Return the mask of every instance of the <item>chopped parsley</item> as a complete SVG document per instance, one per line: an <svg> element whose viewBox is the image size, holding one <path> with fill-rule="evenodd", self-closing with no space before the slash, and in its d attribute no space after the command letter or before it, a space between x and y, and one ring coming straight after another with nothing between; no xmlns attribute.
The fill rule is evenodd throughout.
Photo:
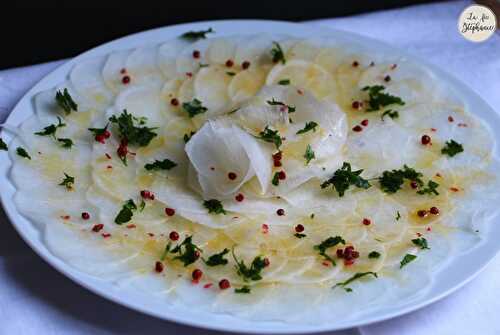
<svg viewBox="0 0 500 335"><path fill-rule="evenodd" d="M128 199L125 203L122 207L122 208L116 217L114 221L115 223L120 225L124 223L126 223L130 221L133 215L133 212L137 210L137 206L136 205L132 199Z"/></svg>
<svg viewBox="0 0 500 335"><path fill-rule="evenodd" d="M294 235L295 237L300 239L301 238L307 237L307 235L302 233L295 233Z"/></svg>
<svg viewBox="0 0 500 335"><path fill-rule="evenodd" d="M449 156L452 157L464 151L462 144L461 144L457 142L452 139L448 140L450 141L445 142L445 146L441 149L441 153Z"/></svg>
<svg viewBox="0 0 500 335"><path fill-rule="evenodd" d="M288 112L289 113L293 113L296 111L296 107L294 106L285 104L284 102L278 101L273 98L271 99L273 100L268 100L267 103L272 106L282 106L287 108Z"/></svg>
<svg viewBox="0 0 500 335"><path fill-rule="evenodd" d="M203 206L208 210L208 213L219 214L226 214L226 212L224 209L222 204L219 200L215 199L209 199L211 200L206 200L203 202Z"/></svg>
<svg viewBox="0 0 500 335"><path fill-rule="evenodd" d="M388 116L392 119L398 118L399 117L399 113L398 111L394 111L390 109L389 109L385 111L384 111L381 116L382 121L383 121L385 116L387 115Z"/></svg>
<svg viewBox="0 0 500 335"><path fill-rule="evenodd" d="M199 39L205 39L207 34L211 33L215 33L215 31L211 28L210 28L206 30L194 31L189 31L185 33L183 33L180 37L187 40L194 41L198 40Z"/></svg>
<svg viewBox="0 0 500 335"><path fill-rule="evenodd" d="M93 136L101 136L105 134L107 130L109 124L105 124L107 125L103 128L89 128L87 129L95 135Z"/></svg>
<svg viewBox="0 0 500 335"><path fill-rule="evenodd" d="M219 253L214 254L210 256L207 260L203 259L204 263L208 266L226 265L228 262L229 261L223 257L228 253L229 253L229 249L225 248L224 249L224 250Z"/></svg>
<svg viewBox="0 0 500 335"><path fill-rule="evenodd" d="M200 68L209 67L209 64L200 63L199 66Z"/></svg>
<svg viewBox="0 0 500 335"><path fill-rule="evenodd" d="M312 121L308 122L307 121L304 127L304 128L297 131L296 134L303 134L312 130L314 132L316 131L316 127L319 125L316 122Z"/></svg>
<svg viewBox="0 0 500 335"><path fill-rule="evenodd" d="M360 278L370 275L374 276L375 278L379 278L378 277L377 273L369 271L370 272L355 273L354 275L343 282L340 282L336 284L331 288L334 289L337 287L342 287L348 292L352 292L352 289L345 287L354 281Z"/></svg>
<svg viewBox="0 0 500 335"><path fill-rule="evenodd" d="M331 248L341 243L345 245L345 240L340 236L337 236L333 237L329 237L323 241L319 244L314 246L314 249L319 251L319 255L323 256L324 258L332 263L332 265L336 265L336 264L333 258L326 254L327 249Z"/></svg>
<svg viewBox="0 0 500 335"><path fill-rule="evenodd" d="M285 56L283 51L279 43L274 41L273 42L273 47L271 50L272 61L275 63L281 62L283 64L287 63L286 62Z"/></svg>
<svg viewBox="0 0 500 335"><path fill-rule="evenodd" d="M344 162L342 168L335 171L334 175L329 179L321 184L321 188L326 188L331 185L337 192L340 197L344 196L346 190L352 185L353 185L359 188L367 189L372 186L368 181L360 176L363 170L351 171L351 166L349 162Z"/></svg>
<svg viewBox="0 0 500 335"><path fill-rule="evenodd" d="M421 195L427 194L432 195L430 194L439 195L439 192L436 190L439 185L439 184L431 180L429 180L426 187L416 192Z"/></svg>
<svg viewBox="0 0 500 335"><path fill-rule="evenodd" d="M315 153L312 149L311 145L309 143L306 148L306 149L305 153L303 157L306 159L306 165L309 164L309 163L311 160L317 158L315 157Z"/></svg>
<svg viewBox="0 0 500 335"><path fill-rule="evenodd" d="M291 83L290 79L283 79L278 81L278 85L290 85Z"/></svg>
<svg viewBox="0 0 500 335"><path fill-rule="evenodd" d="M261 272L268 264L265 259L260 256L256 256L253 260L249 267L246 265L243 260L238 260L234 252L234 247L232 253L233 258L236 263L235 267L239 276L243 278L244 281L248 281L251 280L256 281L262 279Z"/></svg>
<svg viewBox="0 0 500 335"><path fill-rule="evenodd" d="M402 268L408 264L409 263L415 260L417 257L416 255L408 254L407 253L401 261L400 264L400 268Z"/></svg>
<svg viewBox="0 0 500 335"><path fill-rule="evenodd" d="M226 74L230 76L234 76L237 74L235 72L227 71Z"/></svg>
<svg viewBox="0 0 500 335"><path fill-rule="evenodd" d="M183 139L185 143L188 143L189 141L196 132L192 131L191 130L190 134L184 134Z"/></svg>
<svg viewBox="0 0 500 335"><path fill-rule="evenodd" d="M64 186L69 190L72 190L75 182L75 178L71 176L64 172L64 176L65 176L62 182L59 184L57 185Z"/></svg>
<svg viewBox="0 0 500 335"><path fill-rule="evenodd" d="M71 113L72 110L76 112L78 110L78 106L74 101L68 91L65 87L62 93L59 89L56 93L55 99L57 103L66 113L67 114Z"/></svg>
<svg viewBox="0 0 500 335"><path fill-rule="evenodd" d="M401 215L399 211L396 212L396 218L395 216L396 221L399 221L401 219Z"/></svg>
<svg viewBox="0 0 500 335"><path fill-rule="evenodd" d="M148 163L144 166L146 170L150 171L155 170L169 170L177 166L177 163L174 162L168 159L163 159L165 160L156 160L152 163Z"/></svg>
<svg viewBox="0 0 500 335"><path fill-rule="evenodd" d="M205 113L208 109L207 108L203 106L201 101L195 98L190 102L184 102L182 105L183 109L187 112L190 118L192 118L199 114Z"/></svg>
<svg viewBox="0 0 500 335"><path fill-rule="evenodd" d="M8 146L7 145L3 140L4 139L0 138L0 150L8 151L6 150L8 150Z"/></svg>
<svg viewBox="0 0 500 335"><path fill-rule="evenodd" d="M242 294L249 294L251 292L251 288L250 287L245 285L240 288L234 290L235 293Z"/></svg>
<svg viewBox="0 0 500 335"><path fill-rule="evenodd" d="M24 148L20 147L17 147L16 150L17 155L24 158L31 160L31 157Z"/></svg>
<svg viewBox="0 0 500 335"><path fill-rule="evenodd" d="M387 93L381 92L386 88L381 85L375 85L373 86L367 86L362 89L362 91L368 91L369 99L368 101L369 107L367 110L367 112L380 110L381 107L383 107L395 104L400 105L405 105L405 102L399 97L394 96Z"/></svg>
<svg viewBox="0 0 500 335"><path fill-rule="evenodd" d="M266 126L264 130L260 132L258 138L266 142L273 143L276 147L279 151L279 149L282 144L282 139L278 131L279 130L273 130Z"/></svg>
<svg viewBox="0 0 500 335"><path fill-rule="evenodd" d="M271 180L272 185L277 186L279 185L279 181L280 181L279 177L280 173L279 172L275 172L274 177L273 175L272 182Z"/></svg>
<svg viewBox="0 0 500 335"><path fill-rule="evenodd" d="M61 147L68 149L71 149L74 144L72 140L68 138L58 138L57 141L61 143Z"/></svg>
<svg viewBox="0 0 500 335"><path fill-rule="evenodd" d="M382 176L378 178L381 188L384 192L389 193L395 193L400 189L403 184L405 179L416 182L419 186L423 186L424 184L421 178L423 175L422 173L418 172L414 169L404 165L403 169L388 171L388 170L383 172Z"/></svg>
<svg viewBox="0 0 500 335"><path fill-rule="evenodd" d="M379 252L375 251L371 251L368 255L368 258L373 259L377 259L382 255Z"/></svg>
<svg viewBox="0 0 500 335"><path fill-rule="evenodd" d="M114 115L109 118L109 121L118 125L120 135L122 139L126 139L128 144L136 145L141 146L147 146L153 138L157 136L156 132L152 132L157 128L151 128L143 126L134 126L134 120L138 121L142 125L145 123L144 119L138 119L134 117L124 109L118 118Z"/></svg>
<svg viewBox="0 0 500 335"><path fill-rule="evenodd" d="M186 237L182 243L178 245L169 252L175 254L177 253L178 255L174 257L174 260L180 260L185 267L195 262L199 257L199 253L203 251L199 247L192 243L192 236L193 235Z"/></svg>
<svg viewBox="0 0 500 335"><path fill-rule="evenodd" d="M55 136L58 129L66 126L66 124L62 122L61 118L58 117L58 124L52 124L48 126L44 127L42 131L36 132L33 134L40 136L52 136L55 140L56 138Z"/></svg>
<svg viewBox="0 0 500 335"><path fill-rule="evenodd" d="M422 238L411 239L412 243L419 247L423 250L425 249L429 249L427 240L425 238L421 237Z"/></svg>

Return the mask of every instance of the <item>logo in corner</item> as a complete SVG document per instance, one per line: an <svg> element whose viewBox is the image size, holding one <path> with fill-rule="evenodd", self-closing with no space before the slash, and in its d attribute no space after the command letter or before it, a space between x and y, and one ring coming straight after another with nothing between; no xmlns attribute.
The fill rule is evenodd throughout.
<svg viewBox="0 0 500 335"><path fill-rule="evenodd" d="M482 42L486 40L495 33L497 24L496 17L493 11L488 7L474 4L469 6L463 10L459 17L458 24L458 29L461 35L466 39L473 42Z"/></svg>

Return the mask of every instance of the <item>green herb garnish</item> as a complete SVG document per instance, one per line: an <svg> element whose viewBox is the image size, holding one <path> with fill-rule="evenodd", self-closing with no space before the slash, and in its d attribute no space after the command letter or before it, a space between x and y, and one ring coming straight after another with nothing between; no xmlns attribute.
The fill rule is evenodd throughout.
<svg viewBox="0 0 500 335"><path fill-rule="evenodd" d="M399 211L396 212L396 218L395 216L396 221L399 221L401 217L401 215Z"/></svg>
<svg viewBox="0 0 500 335"><path fill-rule="evenodd" d="M280 173L279 172L275 172L274 177L273 175L272 182L271 180L272 185L277 186L279 185L279 180L280 182L279 175Z"/></svg>
<svg viewBox="0 0 500 335"><path fill-rule="evenodd" d="M415 260L417 257L416 255L408 254L407 253L401 261L400 264L400 268L402 268L408 264L409 263Z"/></svg>
<svg viewBox="0 0 500 335"><path fill-rule="evenodd" d="M123 111L118 118L114 115L109 118L109 121L117 124L119 129L120 135L122 139L126 139L128 144L136 145L141 146L147 146L153 138L158 135L152 131L157 128L151 128L143 126L135 126L133 116L126 111L128 110L123 110ZM135 118L142 124L145 124L139 120L142 120Z"/></svg>
<svg viewBox="0 0 500 335"><path fill-rule="evenodd" d="M369 97L369 102L368 100L369 107L367 110L368 112L372 111L376 111L383 107L394 104L401 105L405 104L400 97L398 97L382 92L385 88L384 86L380 85L375 85L373 86L367 86L362 89L362 91L368 91Z"/></svg>
<svg viewBox="0 0 500 335"><path fill-rule="evenodd" d="M59 184L57 185L64 186L69 190L72 190L75 182L75 178L69 175L64 172L64 176L65 176L62 182Z"/></svg>
<svg viewBox="0 0 500 335"><path fill-rule="evenodd" d="M195 262L199 257L200 252L203 252L199 247L192 243L192 236L187 236L181 244L178 245L173 249L169 252L174 254L176 253L180 254L174 258L174 260L180 260L185 267Z"/></svg>
<svg viewBox="0 0 500 335"><path fill-rule="evenodd" d="M445 141L445 146L441 149L441 153L449 156L452 157L464 151L463 147L464 146L452 139L446 142Z"/></svg>
<svg viewBox="0 0 500 335"><path fill-rule="evenodd" d="M315 157L315 153L312 149L311 145L309 143L306 148L306 149L305 153L303 157L306 159L306 165L309 164L309 163L311 160L317 158Z"/></svg>
<svg viewBox="0 0 500 335"><path fill-rule="evenodd" d="M192 131L191 130L190 134L184 134L183 139L185 143L188 143L189 141L196 132Z"/></svg>
<svg viewBox="0 0 500 335"><path fill-rule="evenodd" d="M234 76L237 74L235 72L227 71L226 74L230 76Z"/></svg>
<svg viewBox="0 0 500 335"><path fill-rule="evenodd" d="M137 210L137 206L136 205L132 199L128 199L125 203L122 207L122 208L116 217L114 221L115 223L120 225L124 223L126 223L130 221L133 215L133 212Z"/></svg>
<svg viewBox="0 0 500 335"><path fill-rule="evenodd" d="M316 127L319 125L316 122L312 121L308 122L307 121L304 127L304 128L297 131L296 134L303 134L312 130L314 132L316 131Z"/></svg>
<svg viewBox="0 0 500 335"><path fill-rule="evenodd" d="M286 62L285 56L283 51L279 43L274 41L273 42L273 47L271 50L272 61L275 63L281 62L283 64L287 63Z"/></svg>
<svg viewBox="0 0 500 335"><path fill-rule="evenodd" d="M403 169L388 171L384 171L381 177L378 178L381 188L384 192L389 193L395 193L400 189L403 184L405 179L416 182L419 186L423 186L424 184L421 178L423 174L405 165L404 165Z"/></svg>
<svg viewBox="0 0 500 335"><path fill-rule="evenodd" d="M380 257L381 255L380 253L376 251L373 251L368 254L368 258L372 259L376 259Z"/></svg>
<svg viewBox="0 0 500 335"><path fill-rule="evenodd" d="M206 200L203 202L203 206L208 210L208 213L219 214L226 214L226 212L224 209L222 204L219 200L215 199L209 199L211 200Z"/></svg>
<svg viewBox="0 0 500 335"><path fill-rule="evenodd" d="M356 280L365 276L370 275L374 276L375 278L379 278L378 277L377 273L369 271L370 272L357 273L348 279L346 281L335 284L332 288L333 289L337 287L342 287L348 292L352 292L352 289L346 287L347 285Z"/></svg>
<svg viewBox="0 0 500 335"><path fill-rule="evenodd" d="M88 130L92 132L95 137L98 136L103 136L106 132L109 124L105 124L107 125L103 128L88 128Z"/></svg>
<svg viewBox="0 0 500 335"><path fill-rule="evenodd" d="M58 138L57 141L61 143L61 147L68 149L71 149L74 144L72 140L68 138Z"/></svg>
<svg viewBox="0 0 500 335"><path fill-rule="evenodd" d="M288 112L289 113L293 113L296 111L296 107L294 106L285 104L284 102L278 101L273 98L271 99L273 100L268 100L267 103L272 106L282 106L287 108Z"/></svg>
<svg viewBox="0 0 500 335"><path fill-rule="evenodd" d="M251 280L256 281L262 279L261 272L268 264L265 259L260 256L255 257L250 266L245 265L244 260L238 260L234 252L234 247L232 253L233 258L236 263L235 267L238 275L242 277L245 282Z"/></svg>
<svg viewBox="0 0 500 335"><path fill-rule="evenodd" d="M72 110L76 112L78 110L78 106L74 101L68 91L65 87L62 93L59 89L56 93L55 99L57 103L66 113L67 114L71 113Z"/></svg>
<svg viewBox="0 0 500 335"><path fill-rule="evenodd" d="M279 80L278 83L280 85L290 85L291 82L290 79L281 79L283 80Z"/></svg>
<svg viewBox="0 0 500 335"><path fill-rule="evenodd" d="M307 235L302 233L296 233L293 235L297 238L302 238L307 237Z"/></svg>
<svg viewBox="0 0 500 335"><path fill-rule="evenodd" d="M58 124L52 124L46 127L44 127L42 131L36 132L33 134L40 136L52 136L55 140L56 138L55 136L58 129L66 126L67 125L62 122L61 118L58 117Z"/></svg>
<svg viewBox="0 0 500 335"><path fill-rule="evenodd" d="M398 111L394 111L390 109L382 113L381 118L383 122L385 116L387 115L388 116L392 119L398 118L399 117L399 113Z"/></svg>
<svg viewBox="0 0 500 335"><path fill-rule="evenodd" d="M212 266L225 265L228 263L228 260L223 257L228 253L229 253L229 249L225 248L224 249L224 250L219 253L214 254L210 256L207 260L203 259L204 263L208 266Z"/></svg>
<svg viewBox="0 0 500 335"><path fill-rule="evenodd" d="M21 157L31 160L31 157L30 156L25 149L21 147L17 147L16 150L17 155L19 155Z"/></svg>
<svg viewBox="0 0 500 335"><path fill-rule="evenodd" d="M423 250L425 249L429 249L427 240L425 238L421 237L422 238L411 239L412 243L419 247Z"/></svg>
<svg viewBox="0 0 500 335"><path fill-rule="evenodd" d="M215 33L215 31L211 28L210 28L206 30L196 31L189 31L185 33L183 33L180 37L187 40L194 41L198 40L199 39L205 39L207 34L211 33Z"/></svg>
<svg viewBox="0 0 500 335"><path fill-rule="evenodd" d="M427 194L432 195L430 194L439 195L439 192L436 190L439 185L439 184L431 180L429 180L426 187L416 192L421 195Z"/></svg>
<svg viewBox="0 0 500 335"><path fill-rule="evenodd" d="M148 163L144 166L146 170L150 171L155 170L169 170L177 166L178 165L174 162L168 159L163 159L165 160L156 160L152 163Z"/></svg>
<svg viewBox="0 0 500 335"><path fill-rule="evenodd" d="M0 138L0 150L8 151L8 147L6 143L4 142L2 138Z"/></svg>
<svg viewBox="0 0 500 335"><path fill-rule="evenodd" d="M234 292L240 294L248 294L252 291L251 290L249 286L244 286L238 289L235 289Z"/></svg>
<svg viewBox="0 0 500 335"><path fill-rule="evenodd" d="M282 144L282 139L278 131L279 130L271 130L267 125L264 130L260 132L258 138L265 141L270 143L274 143L274 144L278 150Z"/></svg>
<svg viewBox="0 0 500 335"><path fill-rule="evenodd" d="M314 249L319 251L319 255L323 256L324 258L332 263L332 265L336 265L336 264L333 258L326 254L327 249L331 248L341 243L345 245L345 240L340 236L336 236L334 237L330 237L323 241L319 244L314 246Z"/></svg>
<svg viewBox="0 0 500 335"><path fill-rule="evenodd" d="M344 162L342 168L335 171L334 175L329 179L321 184L321 188L325 188L331 185L337 192L340 197L344 196L346 190L352 185L353 185L359 188L367 189L372 186L368 181L360 176L363 170L351 171L351 167L350 163Z"/></svg>
<svg viewBox="0 0 500 335"><path fill-rule="evenodd" d="M203 106L201 101L195 98L190 102L184 102L182 105L183 109L187 112L190 118L192 118L199 114L205 113L208 109L207 108Z"/></svg>

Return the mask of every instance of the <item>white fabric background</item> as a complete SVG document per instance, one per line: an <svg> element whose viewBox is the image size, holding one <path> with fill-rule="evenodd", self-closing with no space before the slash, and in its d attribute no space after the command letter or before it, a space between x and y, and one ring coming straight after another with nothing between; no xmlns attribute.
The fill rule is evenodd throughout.
<svg viewBox="0 0 500 335"><path fill-rule="evenodd" d="M209 334L220 333L173 324L137 313L103 299L78 286L54 270L37 256L20 238L0 210L0 334L51 334ZM463 39L457 32L457 19L460 12L470 3L460 1L410 7L344 18L323 20L308 23L355 32L382 40L420 56L452 73L482 96L496 111L500 111L500 38L497 34L484 43L474 44ZM388 321L352 330L331 333L331 335L395 335L406 334L415 335L500 334L500 298L500 257L497 256L481 274L462 289L439 302L413 313ZM64 62L59 61L22 68L0 71L0 123L4 121L13 106L28 89L45 75Z"/></svg>

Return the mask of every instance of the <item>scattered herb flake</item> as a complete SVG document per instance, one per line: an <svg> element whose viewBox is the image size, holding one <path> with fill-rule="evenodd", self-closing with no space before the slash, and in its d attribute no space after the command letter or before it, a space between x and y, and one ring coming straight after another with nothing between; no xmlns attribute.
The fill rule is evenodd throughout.
<svg viewBox="0 0 500 335"><path fill-rule="evenodd" d="M293 235L297 238L302 238L307 237L307 235L302 233L296 233Z"/></svg>
<svg viewBox="0 0 500 335"><path fill-rule="evenodd" d="M4 139L0 138L0 150L8 151L6 150L8 150L8 146L7 145L3 140Z"/></svg>
<svg viewBox="0 0 500 335"><path fill-rule="evenodd" d="M174 257L174 260L180 260L185 267L195 262L199 257L199 253L203 251L199 247L192 243L192 235L187 237L186 237L182 243L178 245L174 248L169 251L174 254L178 253L178 256Z"/></svg>
<svg viewBox="0 0 500 335"><path fill-rule="evenodd" d="M21 157L31 160L31 157L24 148L20 147L17 147L16 150L17 155L19 155Z"/></svg>
<svg viewBox="0 0 500 335"><path fill-rule="evenodd" d="M42 131L36 132L33 134L40 136L51 136L55 138L55 135L58 129L66 126L67 125L62 122L61 118L58 117L58 124L52 124L48 126L44 127Z"/></svg>
<svg viewBox="0 0 500 335"><path fill-rule="evenodd" d="M178 165L174 162L168 159L163 159L165 160L156 160L152 163L148 163L144 166L146 170L150 171L155 170L169 170L177 166Z"/></svg>
<svg viewBox="0 0 500 335"><path fill-rule="evenodd" d="M323 256L324 258L332 263L332 265L336 265L336 264L333 258L326 254L327 249L331 248L341 243L345 245L345 240L340 236L337 236L333 237L329 237L323 241L319 244L314 246L314 249L319 251L319 255Z"/></svg>
<svg viewBox="0 0 500 335"><path fill-rule="evenodd" d="M219 200L215 199L209 199L211 200L206 200L203 202L203 206L208 210L208 213L219 214L226 214L226 212L224 209L222 204Z"/></svg>
<svg viewBox="0 0 500 335"><path fill-rule="evenodd" d="M369 99L368 101L369 107L367 110L368 112L372 111L376 111L383 107L395 104L400 105L405 105L405 102L399 97L394 96L387 93L381 92L386 88L381 85L375 85L373 86L367 86L362 89L362 91L368 91Z"/></svg>
<svg viewBox="0 0 500 335"><path fill-rule="evenodd" d="M336 284L331 288L334 289L337 287L342 287L347 290L345 291L352 292L352 289L345 287L354 281L359 279L360 278L370 275L374 276L375 278L379 278L378 277L377 273L369 271L369 272L356 273L351 277L343 282L340 282Z"/></svg>
<svg viewBox="0 0 500 335"><path fill-rule="evenodd" d="M429 180L426 187L416 192L421 195L427 194L432 195L430 194L439 195L439 192L436 190L439 185L439 184L431 180Z"/></svg>
<svg viewBox="0 0 500 335"><path fill-rule="evenodd" d="M409 263L415 260L417 257L416 255L408 254L407 253L401 261L400 264L400 268L402 268L408 264Z"/></svg>
<svg viewBox="0 0 500 335"><path fill-rule="evenodd" d="M279 43L274 41L273 42L273 47L271 50L272 61L275 63L281 62L283 64L287 63L286 62L285 56L283 51Z"/></svg>
<svg viewBox="0 0 500 335"><path fill-rule="evenodd" d="M421 237L422 238L411 239L412 243L419 247L423 250L425 249L429 249L427 240L425 238Z"/></svg>
<svg viewBox="0 0 500 335"><path fill-rule="evenodd" d="M143 126L134 126L134 117L124 109L118 118L114 115L109 118L109 121L118 125L120 135L122 139L126 139L128 144L136 145L141 146L147 146L153 138L157 136L156 132L152 132L157 128L151 128ZM136 118L135 118L135 120L141 120Z"/></svg>
<svg viewBox="0 0 500 335"><path fill-rule="evenodd" d="M225 248L224 249L224 250L219 253L214 254L210 256L207 260L203 259L204 263L208 266L226 265L228 262L229 261L223 257L228 253L229 253L229 249Z"/></svg>
<svg viewBox="0 0 500 335"><path fill-rule="evenodd" d="M383 172L382 176L378 178L381 187L384 192L389 193L395 193L400 189L403 184L405 179L416 182L419 186L423 186L424 184L421 178L423 174L411 168L406 165L404 165L403 169L389 171L387 170Z"/></svg>
<svg viewBox="0 0 500 335"><path fill-rule="evenodd" d="M396 219L395 217L396 221L399 221L401 219L401 215L399 211L397 211L396 214Z"/></svg>
<svg viewBox="0 0 500 335"><path fill-rule="evenodd" d="M290 79L281 79L283 80L279 80L278 83L280 85L290 85L291 83Z"/></svg>
<svg viewBox="0 0 500 335"><path fill-rule="evenodd" d="M238 288L234 290L235 293L242 294L247 294L251 293L251 288L248 286L243 286L240 288Z"/></svg>
<svg viewBox="0 0 500 335"><path fill-rule="evenodd" d="M274 144L278 150L282 144L282 139L278 131L279 130L271 130L267 125L264 130L260 132L258 138L262 140L270 143L274 143Z"/></svg>
<svg viewBox="0 0 500 335"><path fill-rule="evenodd" d="M452 157L464 151L463 146L463 145L457 142L452 139L448 140L450 141L445 142L445 146L441 149L441 153L449 156Z"/></svg>
<svg viewBox="0 0 500 335"><path fill-rule="evenodd" d="M69 190L72 190L75 182L75 178L71 176L64 172L64 176L65 176L62 182L59 184L57 185L64 186Z"/></svg>
<svg viewBox="0 0 500 335"><path fill-rule="evenodd" d="M88 128L88 130L94 134L94 137L99 136L101 136L105 134L107 130L109 124L105 124L107 125L103 128Z"/></svg>
<svg viewBox="0 0 500 335"><path fill-rule="evenodd" d="M233 258L236 263L235 267L239 276L243 278L244 281L248 281L251 280L256 281L262 279L261 272L267 265L265 259L260 256L255 257L250 266L245 265L244 260L238 260L234 252L234 247L232 253Z"/></svg>
<svg viewBox="0 0 500 335"><path fill-rule="evenodd" d="M314 132L316 131L316 127L319 125L316 122L312 121L308 122L307 121L304 127L304 128L297 131L296 134L303 134L312 130Z"/></svg>
<svg viewBox="0 0 500 335"><path fill-rule="evenodd" d="M201 101L195 98L190 102L184 102L182 105L183 109L187 112L190 118L192 118L199 114L205 113L208 109L207 108L203 106Z"/></svg>
<svg viewBox="0 0 500 335"><path fill-rule="evenodd" d="M267 101L268 104L272 106L282 106L287 108L288 113L293 113L296 111L296 107L294 106L285 104L284 102L278 101L273 98L272 99Z"/></svg>
<svg viewBox="0 0 500 335"><path fill-rule="evenodd" d="M137 210L137 206L136 205L132 199L128 199L125 203L122 207L122 208L116 217L114 221L117 224L121 225L121 224L129 222L131 219L135 210Z"/></svg>
<svg viewBox="0 0 500 335"><path fill-rule="evenodd" d="M211 28L210 28L206 30L194 31L189 31L185 33L183 33L180 37L187 40L194 41L198 40L199 39L205 39L207 34L211 33L215 33L215 31Z"/></svg>
<svg viewBox="0 0 500 335"><path fill-rule="evenodd" d="M382 255L378 252L376 251L372 251L368 254L368 258L372 259L376 259L380 257Z"/></svg>
<svg viewBox="0 0 500 335"><path fill-rule="evenodd" d="M306 165L308 165L311 160L317 158L315 157L315 153L312 149L311 145L309 143L306 148L306 149L305 153L303 157L306 159Z"/></svg>
<svg viewBox="0 0 500 335"><path fill-rule="evenodd" d="M277 186L279 185L279 180L280 182L279 176L279 172L275 172L274 177L273 175L272 182L271 180L272 185Z"/></svg>
<svg viewBox="0 0 500 335"><path fill-rule="evenodd" d="M385 111L384 111L381 116L382 121L383 121L385 116L387 115L388 116L392 119L398 118L399 117L399 113L398 111L394 111L390 109L389 109Z"/></svg>
<svg viewBox="0 0 500 335"><path fill-rule="evenodd" d="M227 71L226 74L230 76L234 76L237 74L235 72Z"/></svg>
<svg viewBox="0 0 500 335"><path fill-rule="evenodd" d="M71 149L74 144L72 140L68 138L58 138L57 141L61 143L61 147L68 149Z"/></svg>
<svg viewBox="0 0 500 335"><path fill-rule="evenodd" d="M56 93L55 99L57 103L66 113L67 114L71 113L72 110L76 112L78 110L78 106L74 101L68 91L65 87L62 93L59 89Z"/></svg>
<svg viewBox="0 0 500 335"><path fill-rule="evenodd" d="M189 141L196 132L192 131L191 130L190 134L184 134L183 139L185 143L188 143Z"/></svg>
<svg viewBox="0 0 500 335"><path fill-rule="evenodd" d="M335 171L334 175L329 179L321 184L321 188L325 188L331 185L338 193L340 197L344 196L346 190L352 185L353 185L359 188L367 189L372 186L368 181L360 176L363 170L351 171L351 166L349 162L344 162L342 168Z"/></svg>

